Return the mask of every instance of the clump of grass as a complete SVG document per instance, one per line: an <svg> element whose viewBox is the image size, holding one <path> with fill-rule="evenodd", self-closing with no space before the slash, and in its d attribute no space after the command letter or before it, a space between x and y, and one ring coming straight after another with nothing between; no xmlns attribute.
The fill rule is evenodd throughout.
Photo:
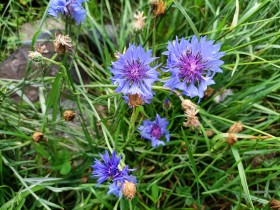
<svg viewBox="0 0 280 210"><path fill-rule="evenodd" d="M107 0L91 0L83 4L88 13L85 22L79 25L62 17L66 23L64 34L71 37L74 50L63 55L55 55L51 58L32 56L26 67L25 78L17 80L1 79L0 146L1 150L0 167L0 201L1 209L175 209L269 209L269 203L272 199L280 200L279 165L279 91L280 83L278 45L280 34L278 29L280 13L278 1L194 1L165 1L166 6L164 14L153 16L153 6L143 0L111 2ZM209 86L213 89L198 103L198 98L191 99L195 105L195 115L200 123L195 127L185 127L186 117L181 101L189 98L162 87L162 81L156 82L151 89L156 93L151 103L131 108L125 102L121 94L114 91L116 87L111 81L112 75L109 68L116 59L114 55L116 51L122 53L129 47L129 43L135 43L153 51L153 56L159 57L157 62L166 65L166 56L162 56L169 41L174 40L176 36L188 38L194 35L205 36L222 44L221 51L225 52L222 68L224 72L214 77L216 84ZM119 168L128 165L136 170L131 172L137 179L137 193L131 200L106 194L109 186L106 182L97 187L96 178L92 177L93 160L106 150L115 151L123 156ZM157 113L169 121L170 141L164 146L153 148L148 140L141 138L138 128L147 119L154 119ZM133 19L135 11L142 11L146 17L144 28L137 32L133 27ZM38 88L39 100L33 104L24 93L25 88L31 85ZM41 24L33 38L31 49L35 46L41 27L47 16L47 4L40 9ZM0 22L9 30L8 19L16 14L11 9L9 13L4 12ZM46 76L46 72L40 70L43 64L45 71L54 66L59 67L56 76ZM71 121L65 121L63 113L67 110L75 111L75 118ZM3 30L1 42L18 37L15 33L7 33ZM41 132L45 141L34 141L31 136L36 132ZM240 122L243 129L237 131L229 128L236 122ZM14 94L20 95L21 101L16 102L10 98ZM9 45L1 46L6 49L1 53L1 59L6 56ZM25 10L19 17L25 16L38 17ZM221 94L230 89L232 93L222 100ZM158 69L162 74L161 78L166 79L171 75ZM168 108L163 107L166 97L170 101ZM10 0L6 9L17 2ZM73 82L73 73L75 73L77 82ZM33 6L28 3L28 7L32 12Z"/></svg>

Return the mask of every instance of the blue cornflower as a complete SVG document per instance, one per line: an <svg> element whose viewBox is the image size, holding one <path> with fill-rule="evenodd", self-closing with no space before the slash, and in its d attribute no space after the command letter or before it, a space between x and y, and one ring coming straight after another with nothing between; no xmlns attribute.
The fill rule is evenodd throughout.
<svg viewBox="0 0 280 210"><path fill-rule="evenodd" d="M154 82L158 80L158 76L159 74L156 69L160 66L158 65L152 68L149 64L158 58L152 56L152 51L150 50L146 52L142 46L137 47L132 43L124 54L119 54L119 59L112 63L112 68L109 68L113 76L111 79L113 84L117 84L116 92L120 92L124 94L126 100L130 106L136 106L146 102L147 104L153 96L153 92L151 87Z"/></svg>
<svg viewBox="0 0 280 210"><path fill-rule="evenodd" d="M133 171L133 169L128 169L128 166L125 166L121 171L119 168L119 164L122 157L122 155L121 154L118 158L115 151L112 153L112 157L110 157L107 150L105 150L105 154L104 155L100 154L100 156L103 161L103 162L95 158L94 165L92 165L93 170L92 174L94 175L92 176L98 177L97 184L98 182L97 186L101 184L103 182L107 180L109 180L113 182L113 183L109 185L109 190L106 194L113 194L117 196L121 196L122 194L122 190L123 186L126 181L134 183L138 182L137 181L135 177L129 174L130 171Z"/></svg>
<svg viewBox="0 0 280 210"><path fill-rule="evenodd" d="M48 10L48 14L53 15L51 16L57 17L59 13L63 14L64 15L68 15L70 14L75 20L79 25L85 18L86 16L86 10L82 7L82 3L86 1L87 0L51 0L50 3L49 9Z"/></svg>
<svg viewBox="0 0 280 210"><path fill-rule="evenodd" d="M164 86L173 89L171 90L177 89L181 90L183 94L192 98L193 97L197 96L201 99L204 95L204 91L207 89L207 85L215 84L213 78L216 73L221 73L222 71L220 67L224 62L220 58L226 53L222 52L219 52L221 44L213 44L214 40L206 41L206 37L202 37L199 42L196 36L194 36L190 39L186 40L183 37L179 43L178 36L173 42L169 42L167 47L168 51L166 51L162 54L168 55L167 65L166 66L167 72L171 72L171 76L170 79L166 80Z"/></svg>
<svg viewBox="0 0 280 210"><path fill-rule="evenodd" d="M139 126L138 129L141 133L141 137L151 140L151 143L153 147L156 147L160 145L165 145L165 142L160 139L166 138L164 139L166 140L164 141L169 142L170 138L170 135L168 130L167 129L168 124L169 124L166 118L161 118L157 113L155 120L156 121L152 121L148 120L143 121L143 125Z"/></svg>

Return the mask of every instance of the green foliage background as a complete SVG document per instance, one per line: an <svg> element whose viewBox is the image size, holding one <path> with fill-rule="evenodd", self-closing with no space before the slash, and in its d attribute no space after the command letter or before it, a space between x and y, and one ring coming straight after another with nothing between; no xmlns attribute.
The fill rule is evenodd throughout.
<svg viewBox="0 0 280 210"><path fill-rule="evenodd" d="M74 25L66 27L65 34L70 34L75 45L75 54L65 56L60 63L47 62L47 66L59 64L60 68L59 73L53 77L48 76L39 68L32 70L33 63L29 61L26 67L25 79L19 80L1 79L0 131L0 203L1 209L178 209L269 209L268 203L272 198L280 200L280 164L279 112L280 98L279 33L280 5L278 0L247 1L168 0L166 12L163 16L154 17L151 12L151 7L146 0L128 1L90 0L84 4L87 11L87 20L80 26ZM153 88L156 94L151 104L145 104L134 111L125 104L121 95L114 92L115 87L111 84L109 67L114 59L115 50L122 52L129 43L135 43L143 45L145 49L153 49L154 55L160 57L159 62L165 63L166 57L160 54L165 51L168 40L173 40L176 36L188 38L195 34L204 36L222 43L222 51L226 52L224 58L223 73L215 76L214 94L210 98L205 98L198 104L201 128L197 130L183 127L185 118L180 99L175 95L161 88L162 83L158 82ZM91 177L91 164L109 146L120 154L124 154L123 162L136 170L132 174L138 178L137 194L132 201L106 194L109 185L105 183L96 189L96 180ZM7 4L1 4L1 26L0 57L3 61L12 50L21 44L19 35L16 31L22 23L38 19L43 23L47 17L46 8L48 2L15 1L9 0ZM154 118L156 113L166 117L170 123L171 141L164 147L152 148L148 141L141 139L137 128L145 118ZM235 145L229 146L226 141L227 131L232 124L239 121L244 125L244 130L237 135L238 141ZM133 12L142 10L147 17L145 28L140 32L134 32L133 27ZM30 102L21 91L31 85L39 87L39 101L35 103ZM215 103L213 98L229 87L235 93L219 103ZM65 122L62 116L65 109L73 109L76 113L76 119L72 122ZM37 143L33 142L32 135L36 131L42 131L49 141ZM161 107L165 97L171 101L172 107L168 112ZM76 70L80 84L75 84L69 72L72 67ZM10 98L15 93L21 96L20 104ZM88 81L86 83L78 73L82 70L86 72ZM236 2L239 3L238 19L234 20L234 14L237 13ZM41 24L32 41L33 46L40 31ZM82 34L86 36L86 41L81 42L78 38ZM215 131L212 137L207 136L207 130ZM67 56L72 56L71 63L67 63ZM40 75L35 77L29 77L33 74ZM52 60L58 60L56 54ZM164 73L163 78L170 76Z"/></svg>

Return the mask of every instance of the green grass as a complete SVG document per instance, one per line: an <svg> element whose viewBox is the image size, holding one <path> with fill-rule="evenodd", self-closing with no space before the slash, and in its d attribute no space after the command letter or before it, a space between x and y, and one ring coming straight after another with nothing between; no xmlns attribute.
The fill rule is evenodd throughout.
<svg viewBox="0 0 280 210"><path fill-rule="evenodd" d="M86 21L80 27L75 24L66 28L74 43L75 53L66 55L58 64L58 56L44 63L47 67L53 65L59 66L59 72L53 77L47 76L40 68L32 69L34 62L29 61L22 80L1 79L0 134L0 209L77 209L81 210L100 209L190 209L198 208L215 209L270 209L268 203L272 198L280 200L280 113L280 63L279 38L280 3L276 0L250 1L239 1L239 12L235 0L213 1L200 1L168 0L166 13L160 17L153 17L148 1L126 1L90 0L84 5L87 11ZM179 97L162 88L162 83L158 82L153 88L156 94L151 103L139 107L134 111L126 105L121 95L114 92L115 86L111 84L109 67L114 59L115 50L121 52L131 43L141 44L147 49L153 49L153 54L159 57L159 62L166 63L166 57L160 54L165 51L168 40L173 40L176 36L190 38L194 33L222 43L222 51L226 52L224 58L223 73L215 76L216 84L211 86L214 90L214 94L198 103L201 128L194 130L183 126L185 118ZM137 194L132 201L106 194L108 187L107 182L96 188L96 179L91 176L91 164L105 149L114 150L123 155L123 162L136 169L132 174L138 178ZM22 23L38 19L42 21L32 39L34 46L43 23L48 16L46 10L47 2L29 1L24 5L14 0L9 0L7 4L0 4L1 13L0 24L0 57L2 61L21 44L20 35L16 32ZM152 148L148 141L141 138L137 129L144 119L153 118L156 113L168 118L171 141L164 147ZM245 129L237 135L239 141L231 147L226 141L227 132L232 123L241 121ZM136 10L142 10L147 17L145 27L142 32L134 32L132 27L133 15ZM32 103L23 92L30 86L39 87L39 102ZM235 93L219 103L214 103L214 97L222 91L229 88ZM77 113L74 122L64 122L63 117L63 110L72 109ZM42 131L49 141L36 143L31 138L35 131ZM163 102L166 97L170 99L173 108L166 112L162 107ZM78 74L79 84L75 84L69 72L73 68ZM87 34L87 44L78 41L79 34ZM85 70L89 82L84 82L78 70ZM16 102L10 98L14 94L18 94L22 100ZM206 134L207 129L215 132L210 138ZM106 25L110 25L112 32L106 31ZM234 20L234 14L238 12L238 18ZM82 182L83 177L88 178L86 183ZM197 103L197 98L193 98L192 102ZM66 61L71 56L71 63Z"/></svg>

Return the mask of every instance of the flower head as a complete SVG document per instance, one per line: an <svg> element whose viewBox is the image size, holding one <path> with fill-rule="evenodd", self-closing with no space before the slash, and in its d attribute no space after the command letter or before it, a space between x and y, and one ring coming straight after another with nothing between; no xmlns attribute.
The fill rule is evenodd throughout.
<svg viewBox="0 0 280 210"><path fill-rule="evenodd" d="M142 15L145 13L142 11L140 12L136 12L134 15L134 21L133 25L135 30L138 31L142 30L144 28L145 22L144 20L148 17Z"/></svg>
<svg viewBox="0 0 280 210"><path fill-rule="evenodd" d="M121 196L124 183L127 181L129 182L136 183L137 181L135 177L131 175L128 173L134 169L128 169L128 166L125 166L121 171L119 168L119 164L122 157L121 154L118 158L115 151L112 153L112 157L110 157L107 150L106 150L104 155L100 154L101 160L102 158L103 162L95 158L94 165L92 165L93 171L93 176L98 177L97 183L99 185L105 181L110 179L113 183L109 185L109 190L106 194L113 194L117 196Z"/></svg>
<svg viewBox="0 0 280 210"><path fill-rule="evenodd" d="M59 13L63 14L64 15L68 15L70 14L75 20L79 25L85 19L86 15L86 10L82 7L82 3L86 1L84 0L51 0L49 6L48 14L53 15L51 16L57 17Z"/></svg>
<svg viewBox="0 0 280 210"><path fill-rule="evenodd" d="M112 68L109 68L113 76L111 79L113 84L117 84L116 92L122 92L126 97L137 94L137 99L138 97L144 102L148 102L153 97L153 93L151 87L154 82L158 80L158 76L159 74L156 69L157 69L159 65L152 68L149 64L158 58L152 57L152 51L150 50L146 52L141 45L137 47L134 44L129 46L125 53L119 55L119 59L115 62L112 63Z"/></svg>
<svg viewBox="0 0 280 210"><path fill-rule="evenodd" d="M168 124L169 124L166 118L161 118L157 113L155 121L153 121L147 120L143 121L143 125L139 126L138 130L141 132L141 137L151 140L151 143L153 147L156 147L160 145L165 145L165 142L161 140L165 138L165 141L168 142L170 138L170 135L168 130L167 129Z"/></svg>
<svg viewBox="0 0 280 210"><path fill-rule="evenodd" d="M207 86L215 83L213 79L215 74L222 71L220 67L224 62L219 59L226 53L222 52L219 52L221 44L216 44L214 45L212 40L206 42L206 37L202 37L199 42L196 36L194 36L190 39L186 40L183 38L179 42L178 37L172 42L168 42L168 50L163 53L164 55L168 55L168 58L166 67L168 72L171 72L171 78L165 81L164 87L170 87L172 90L177 89L182 90L182 93L192 98L196 96L202 98L207 87Z"/></svg>

